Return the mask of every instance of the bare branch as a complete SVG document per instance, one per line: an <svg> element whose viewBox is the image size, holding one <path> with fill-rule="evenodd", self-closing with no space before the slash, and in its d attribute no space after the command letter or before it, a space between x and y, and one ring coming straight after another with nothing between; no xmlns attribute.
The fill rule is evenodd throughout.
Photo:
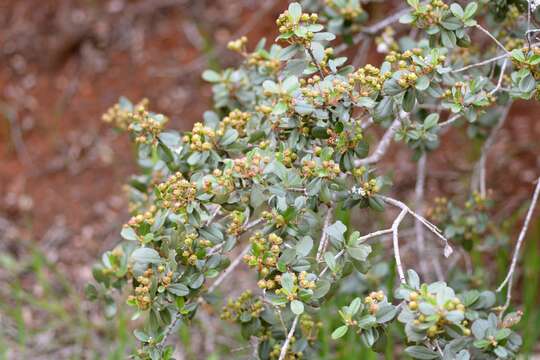
<svg viewBox="0 0 540 360"><path fill-rule="evenodd" d="M298 320L299 320L299 315L296 315L291 326L290 330L284 343L281 349L280 355L278 360L284 360L286 355L289 344L296 328Z"/></svg>
<svg viewBox="0 0 540 360"><path fill-rule="evenodd" d="M453 251L452 247L450 246L448 241L442 234L441 230L434 225L423 217L419 215L413 211L406 205L402 202L398 200L382 195L378 195L378 197L387 203L397 207L403 210L403 209L408 210L406 211L417 219L432 232L444 242L444 254L446 258L451 255Z"/></svg>
<svg viewBox="0 0 540 360"><path fill-rule="evenodd" d="M374 163L378 162L384 155L388 149L394 135L400 127L401 121L398 117L393 122L390 127L386 131L373 154L363 159L359 159L355 161L355 166L357 167Z"/></svg>
<svg viewBox="0 0 540 360"><path fill-rule="evenodd" d="M513 276L515 271L519 255L520 249L522 245L525 238L526 233L540 194L540 177L535 181L537 182L530 206L529 207L523 226L520 232L512 258L511 264L507 275L501 285L497 288L497 292L500 292L508 284L507 299L502 312L507 309L509 305L511 300L511 296Z"/></svg>
<svg viewBox="0 0 540 360"><path fill-rule="evenodd" d="M511 56L511 53L505 48L503 44L498 41L490 32L479 24L477 24L474 26L483 32L488 36L505 52L507 56Z"/></svg>
<svg viewBox="0 0 540 360"><path fill-rule="evenodd" d="M489 93L492 95L496 93L496 92L500 90L504 76L506 68L508 61L507 57L504 61L502 66L500 72L499 78L496 87Z"/></svg>
<svg viewBox="0 0 540 360"><path fill-rule="evenodd" d="M479 191L481 195L485 197L487 192L486 189L486 162L488 153L495 141L495 139L499 131L502 127L505 121L508 116L512 103L505 107L502 113L501 117L496 125L492 130L490 135L482 147L481 156L473 171L473 175L472 186L473 191ZM477 176L478 176L478 180L475 180Z"/></svg>
<svg viewBox="0 0 540 360"><path fill-rule="evenodd" d="M399 278L401 283L405 283L405 277L400 255L399 248L398 229L400 224L404 218L407 213L407 209L403 209L398 216L394 221L392 226L393 240L393 248L395 260Z"/></svg>
<svg viewBox="0 0 540 360"><path fill-rule="evenodd" d="M334 207L330 206L327 211L324 222L322 230L321 238L319 244L318 251L317 249L316 261L319 262L321 261L323 255L326 250L328 243L328 235L325 230L330 224L331 219L332 221L333 208Z"/></svg>

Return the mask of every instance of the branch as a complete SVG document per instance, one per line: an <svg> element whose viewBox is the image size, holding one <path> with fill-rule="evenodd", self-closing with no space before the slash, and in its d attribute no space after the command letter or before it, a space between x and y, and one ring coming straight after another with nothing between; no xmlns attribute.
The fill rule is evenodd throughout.
<svg viewBox="0 0 540 360"><path fill-rule="evenodd" d="M496 93L501 87L505 71L508 61L507 57L504 61L502 66L500 72L499 78L496 87L489 93L492 95Z"/></svg>
<svg viewBox="0 0 540 360"><path fill-rule="evenodd" d="M330 206L327 211L324 222L322 230L322 233L316 257L316 261L319 262L321 261L323 255L326 250L328 242L328 235L325 230L330 225L331 217L332 219L333 208L334 207Z"/></svg>
<svg viewBox="0 0 540 360"><path fill-rule="evenodd" d="M447 127L451 125L455 122L460 119L462 115L461 114L458 114L451 116L449 119L439 124L439 127L443 128Z"/></svg>
<svg viewBox="0 0 540 360"><path fill-rule="evenodd" d="M486 165L487 155L490 149L493 145L495 141L496 136L498 132L503 125L505 121L508 116L512 103L505 107L503 111L500 119L496 125L493 129L490 135L482 147L481 156L473 171L474 173L474 178L472 183L473 190L480 190L480 194L485 197L487 192L486 189ZM476 183L476 176L479 176L478 182L479 184Z"/></svg>
<svg viewBox="0 0 540 360"><path fill-rule="evenodd" d="M290 330L284 343L281 349L280 355L278 360L284 360L286 355L288 346L290 342L296 328L298 320L299 320L299 315L296 315L291 326Z"/></svg>
<svg viewBox="0 0 540 360"><path fill-rule="evenodd" d="M508 286L506 302L501 312L501 314L507 309L509 305L511 300L511 296L513 277L516 267L520 250L521 247L528 229L529 223L531 219L539 197L540 193L540 176L537 180L537 182L530 206L529 207L524 223L519 235L513 255L510 268L506 277L497 290L499 293L507 284Z"/></svg>
<svg viewBox="0 0 540 360"><path fill-rule="evenodd" d="M386 131L373 154L363 159L359 159L355 161L354 165L357 167L374 163L378 162L384 155L388 149L394 135L397 131L402 121L398 118L393 121L390 127Z"/></svg>
<svg viewBox="0 0 540 360"><path fill-rule="evenodd" d="M377 195L380 199L387 203L399 208L403 210L408 210L406 211L417 219L432 232L443 241L444 245L444 256L448 257L452 254L453 250L448 241L442 234L440 229L430 222L410 209L407 205L400 201L386 196L381 195Z"/></svg>
<svg viewBox="0 0 540 360"><path fill-rule="evenodd" d="M399 248L398 229L400 224L404 218L407 213L407 209L403 209L398 216L394 221L392 226L393 240L393 247L395 260L398 273L401 283L405 283L405 277L400 255Z"/></svg>
<svg viewBox="0 0 540 360"><path fill-rule="evenodd" d="M476 24L475 27L479 29L492 39L506 54L507 56L511 56L511 53L505 48L503 44L498 41L490 32L479 24Z"/></svg>
<svg viewBox="0 0 540 360"><path fill-rule="evenodd" d="M453 70L452 73L457 73L465 71L470 69L476 67L487 65L493 62L509 57L509 55L507 54L503 54L483 61L481 62L471 64L466 66L459 69Z"/></svg>

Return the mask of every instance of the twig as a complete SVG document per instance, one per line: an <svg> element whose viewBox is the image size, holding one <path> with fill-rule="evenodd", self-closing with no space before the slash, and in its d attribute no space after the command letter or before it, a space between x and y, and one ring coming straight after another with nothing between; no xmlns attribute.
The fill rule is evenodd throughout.
<svg viewBox="0 0 540 360"><path fill-rule="evenodd" d="M355 161L355 166L357 167L374 163L378 162L384 155L388 149L394 135L397 131L401 123L400 119L398 118L393 121L390 127L386 131L373 154L363 159L359 159Z"/></svg>
<svg viewBox="0 0 540 360"><path fill-rule="evenodd" d="M490 32L479 24L477 24L474 26L483 32L488 36L505 52L507 56L511 56L511 53L505 48L503 44L498 41Z"/></svg>
<svg viewBox="0 0 540 360"><path fill-rule="evenodd" d="M472 68L486 65L490 64L490 63L498 61L502 59L508 58L510 56L507 54L503 54L480 62L471 64L466 66L452 71L452 73L457 73L461 72L466 71Z"/></svg>
<svg viewBox="0 0 540 360"><path fill-rule="evenodd" d="M507 57L504 61L502 66L500 72L499 78L496 87L489 93L492 95L499 91L501 87L504 75L508 61Z"/></svg>
<svg viewBox="0 0 540 360"><path fill-rule="evenodd" d="M415 189L415 194L416 210L419 215L423 217L424 203L424 192L426 176L426 169L427 155L423 154L419 160L417 166L417 179ZM424 228L419 220L415 218L416 243L418 254L418 259L421 271L424 276L425 277L429 275L424 256L425 242L425 237Z"/></svg>
<svg viewBox="0 0 540 360"><path fill-rule="evenodd" d="M399 278L401 283L405 283L405 277L400 255L399 248L398 229L400 224L407 213L407 209L403 209L398 216L394 221L392 226L393 240L393 247L395 260Z"/></svg>
<svg viewBox="0 0 540 360"><path fill-rule="evenodd" d="M318 251L317 249L316 261L319 262L321 261L323 255L326 250L328 241L328 235L326 232L327 227L330 225L330 222L332 218L333 211L333 207L331 206L330 206L327 211L324 222L322 230L321 238L319 244Z"/></svg>
<svg viewBox="0 0 540 360"><path fill-rule="evenodd" d="M451 116L449 119L439 124L439 127L443 128L447 127L451 125L455 122L460 119L462 115L461 114L458 114Z"/></svg>
<svg viewBox="0 0 540 360"><path fill-rule="evenodd" d="M284 360L287 352L288 346L290 342L296 328L298 320L299 320L299 315L296 315L291 326L290 330L284 343L281 349L280 355L278 360Z"/></svg>
<svg viewBox="0 0 540 360"><path fill-rule="evenodd" d="M307 47L305 48L309 55L311 59L318 71L322 79L326 78L320 66L315 57L311 48L309 47Z"/></svg>
<svg viewBox="0 0 540 360"><path fill-rule="evenodd" d="M520 232L512 258L511 264L507 275L501 285L497 288L497 292L501 292L504 287L508 285L507 293L506 302L502 309L501 314L508 308L511 300L511 296L513 277L516 267L519 255L520 249L525 238L528 229L529 223L531 219L539 197L540 193L540 176L537 180L537 182L530 206L529 207L523 226Z"/></svg>
<svg viewBox="0 0 540 360"><path fill-rule="evenodd" d="M487 192L486 189L486 165L487 155L490 149L493 145L496 137L499 131L502 127L505 121L508 116L512 103L505 107L502 114L500 119L496 125L492 130L490 135L482 147L481 156L473 171L472 190L475 191L479 190L481 195L485 197ZM476 176L478 176L478 181L475 180Z"/></svg>
<svg viewBox="0 0 540 360"><path fill-rule="evenodd" d="M408 210L406 211L417 219L432 232L444 242L444 256L447 257L451 255L453 251L452 247L450 246L448 241L442 234L440 229L430 222L410 209L407 205L400 201L386 196L380 195L376 196L387 203L397 207L403 210L403 209Z"/></svg>
<svg viewBox="0 0 540 360"><path fill-rule="evenodd" d="M209 287L207 292L210 293L214 291L225 279L241 262L244 256L248 253L251 248L251 244L250 244L244 248L240 254L236 257L222 274L214 281L210 287Z"/></svg>

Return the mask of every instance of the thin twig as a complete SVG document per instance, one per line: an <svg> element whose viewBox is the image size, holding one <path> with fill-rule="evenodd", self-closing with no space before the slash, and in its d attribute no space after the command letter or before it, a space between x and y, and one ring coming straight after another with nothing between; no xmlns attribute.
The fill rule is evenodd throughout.
<svg viewBox="0 0 540 360"><path fill-rule="evenodd" d="M298 320L299 320L299 315L296 315L291 326L290 330L284 343L281 349L280 355L278 360L282 360L285 359L285 358L289 344L296 328Z"/></svg>
<svg viewBox="0 0 540 360"><path fill-rule="evenodd" d="M309 55L311 59L318 71L322 79L326 78L320 66L315 57L311 48L309 47L307 47L305 48Z"/></svg>
<svg viewBox="0 0 540 360"><path fill-rule="evenodd" d="M461 72L466 71L472 68L487 65L500 60L503 59L507 58L510 56L507 54L503 54L480 62L471 64L466 66L452 71L452 73L457 73Z"/></svg>
<svg viewBox="0 0 540 360"><path fill-rule="evenodd" d="M399 245L398 230L400 224L407 213L407 209L403 209L398 216L394 221L392 226L393 240L393 248L395 260L399 278L401 283L406 283L404 272L402 265L399 249Z"/></svg>
<svg viewBox="0 0 540 360"><path fill-rule="evenodd" d="M452 247L450 246L448 241L442 234L441 230L433 224L423 217L419 215L410 209L407 205L400 201L386 196L380 195L376 196L385 202L401 209L405 209L410 214L417 219L432 232L444 242L444 256L447 257L451 255L453 251Z"/></svg>
<svg viewBox="0 0 540 360"><path fill-rule="evenodd" d="M500 90L505 72L508 61L507 57L504 61L502 66L500 72L499 78L496 87L489 93L492 95L496 93L496 92Z"/></svg>
<svg viewBox="0 0 540 360"><path fill-rule="evenodd" d="M490 149L493 145L495 141L497 135L499 131L502 127L505 121L508 116L512 103L505 107L502 113L501 117L496 125L492 130L490 135L484 144L482 148L481 155L480 159L474 168L473 173L473 179L471 185L473 191L479 191L482 196L485 197L487 193L486 186L486 166L487 156Z"/></svg>
<svg viewBox="0 0 540 360"><path fill-rule="evenodd" d="M328 241L328 235L326 232L327 227L330 225L330 221L332 220L333 208L334 207L330 206L327 211L324 222L322 230L322 232L316 257L316 261L319 262L321 261L323 255L326 250Z"/></svg>
<svg viewBox="0 0 540 360"><path fill-rule="evenodd" d="M242 261L244 256L248 253L251 248L251 244L247 245L242 251L231 263L227 268L212 284L208 289L208 293L212 292L229 276Z"/></svg>
<svg viewBox="0 0 540 360"><path fill-rule="evenodd" d="M497 292L501 292L504 287L508 284L507 297L506 302L501 313L508 308L511 300L511 296L513 277L516 267L519 255L520 249L522 245L525 238L526 233L540 194L540 176L537 180L537 182L530 206L529 207L527 214L518 238L514 252L512 258L511 264L507 275L501 284L497 289Z"/></svg>
<svg viewBox="0 0 540 360"><path fill-rule="evenodd" d="M444 128L449 126L461 118L462 115L461 114L458 114L451 116L449 119L439 124L439 127Z"/></svg>
<svg viewBox="0 0 540 360"><path fill-rule="evenodd" d="M498 41L490 32L479 24L477 24L474 26L483 32L488 36L505 52L507 56L511 56L511 53L505 48L503 44Z"/></svg>
<svg viewBox="0 0 540 360"><path fill-rule="evenodd" d="M391 125L387 130L383 136L376 149L373 154L363 159L359 159L355 161L355 166L357 167L374 163L378 162L384 155L388 149L394 135L398 130L401 124L400 118L396 118Z"/></svg>

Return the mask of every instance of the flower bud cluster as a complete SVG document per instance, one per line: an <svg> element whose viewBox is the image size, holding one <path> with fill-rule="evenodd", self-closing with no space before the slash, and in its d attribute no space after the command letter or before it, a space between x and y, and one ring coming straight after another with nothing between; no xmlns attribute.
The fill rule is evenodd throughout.
<svg viewBox="0 0 540 360"><path fill-rule="evenodd" d="M262 278L258 283L259 288L271 289L275 288L279 282L279 280L271 279L266 279L274 270L277 264L277 261L281 253L283 243L283 239L274 233L270 233L266 238L260 232L256 232L250 237L251 249L250 253L245 255L243 259L250 267L256 268Z"/></svg>
<svg viewBox="0 0 540 360"><path fill-rule="evenodd" d="M226 304L223 308L220 316L222 320L226 320L234 322L247 318L258 318L264 310L264 306L262 301L255 298L250 290L247 290L240 295L236 300L229 299Z"/></svg>
<svg viewBox="0 0 540 360"><path fill-rule="evenodd" d="M166 181L158 185L157 188L160 192L163 208L170 209L175 213L185 213L185 209L190 203L194 201L197 193L197 189L196 185L185 179L181 173L177 172L169 177Z"/></svg>
<svg viewBox="0 0 540 360"><path fill-rule="evenodd" d="M314 35L312 31L307 30L304 36L299 36L297 31L300 27L304 27L309 29L309 25L317 24L318 20L318 14L314 13L310 14L306 13L302 13L298 20L293 19L290 15L288 10L287 10L280 14L276 21L276 25L278 25L278 30L280 34L293 34L287 40L291 43L301 44L306 46L309 45Z"/></svg>
<svg viewBox="0 0 540 360"><path fill-rule="evenodd" d="M358 86L359 95L363 97L367 97L378 93L382 88L384 81L390 77L392 73L387 72L382 75L381 70L369 64L350 74L348 80L350 85L354 86Z"/></svg>
<svg viewBox="0 0 540 360"><path fill-rule="evenodd" d="M246 46L248 40L246 36L243 36L238 39L234 40L228 42L227 47L229 50L241 53L245 52Z"/></svg>
<svg viewBox="0 0 540 360"><path fill-rule="evenodd" d="M190 135L185 135L182 140L186 143L190 145L190 151L196 151L201 152L210 150L214 147L213 144L216 134L211 128L205 127L201 122L195 123L192 131ZM222 133L219 135L223 135Z"/></svg>

